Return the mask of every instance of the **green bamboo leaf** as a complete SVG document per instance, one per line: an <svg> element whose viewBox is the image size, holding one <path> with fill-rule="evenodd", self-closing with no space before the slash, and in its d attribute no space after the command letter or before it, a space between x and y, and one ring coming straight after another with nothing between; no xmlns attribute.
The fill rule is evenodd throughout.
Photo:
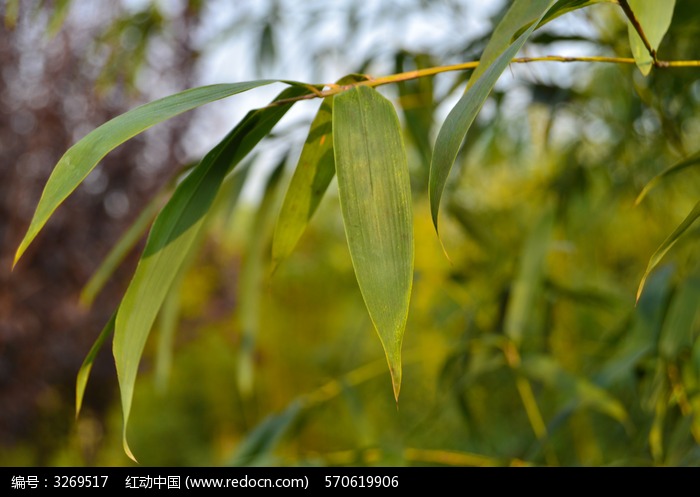
<svg viewBox="0 0 700 497"><path fill-rule="evenodd" d="M536 30L553 20L567 13L584 8L597 3L609 3L618 4L617 0L558 0L547 12L545 16L538 22ZM520 36L532 23L531 21L529 24L525 25L514 34L512 38L513 40Z"/></svg>
<svg viewBox="0 0 700 497"><path fill-rule="evenodd" d="M288 188L275 228L272 249L272 260L273 270L290 255L304 231L320 202L335 173L335 166L333 154L331 123L332 109L332 98L325 98L313 121L296 168Z"/></svg>
<svg viewBox="0 0 700 497"><path fill-rule="evenodd" d="M529 235L523 247L519 264L518 274L513 283L506 313L504 326L506 334L517 344L521 342L529 321L532 309L536 307L535 300L541 288L543 280L544 265L553 227L554 217L554 210L549 208L544 213Z"/></svg>
<svg viewBox="0 0 700 497"><path fill-rule="evenodd" d="M372 88L360 86L335 96L333 114L333 140L340 204L350 253L357 280L367 308L382 343L390 369L395 396L398 400L401 382L401 346L407 318L412 282L414 256L411 195L407 161L400 125L393 105Z"/></svg>
<svg viewBox="0 0 700 497"><path fill-rule="evenodd" d="M480 77L513 42L514 35L524 27L529 25L531 32L552 4L553 0L514 0L504 17L495 28L480 58L479 64L473 72L467 85L467 89L471 88Z"/></svg>
<svg viewBox="0 0 700 497"><path fill-rule="evenodd" d="M640 282L635 301L639 302L646 280L651 272L659 263L665 255L675 244L680 238L690 227L700 215L700 200L694 207L688 215L676 229L664 241L654 253L651 257L644 274Z"/></svg>
<svg viewBox="0 0 700 497"><path fill-rule="evenodd" d="M315 212L335 173L335 165L333 151L332 124L332 98L325 98L322 103L312 123L293 176L291 180L278 217L273 237L272 254L272 270L274 271L279 264L290 255L304 232L308 223ZM353 74L340 79L336 83L342 85L364 80L366 76Z"/></svg>
<svg viewBox="0 0 700 497"><path fill-rule="evenodd" d="M87 307L91 306L94 300L111 276L138 242L151 224L153 220L162 206L164 199L164 192L160 192L149 202L136 219L110 251L103 261L83 288L79 298L81 304Z"/></svg>
<svg viewBox="0 0 700 497"><path fill-rule="evenodd" d="M126 436L135 380L143 348L156 316L172 283L204 223L205 218L226 176L241 159L250 152L259 141L264 138L292 105L288 103L250 112L215 148L207 154L189 176L182 181L153 224L143 253L132 280L123 298L117 313L113 349L121 393L124 422L123 443L125 452L133 459ZM276 100L290 98L308 93L305 88L291 87L281 93Z"/></svg>
<svg viewBox="0 0 700 497"><path fill-rule="evenodd" d="M635 201L635 205L638 205L655 186L665 178L681 171L689 167L700 163L700 151L697 152L683 160L671 166L654 177L645 185Z"/></svg>
<svg viewBox="0 0 700 497"><path fill-rule="evenodd" d="M14 264L16 263L59 205L64 201L85 178L104 156L119 145L154 125L207 103L234 95L238 93L275 82L271 80L254 81L230 84L220 84L190 89L149 103L131 110L111 120L92 131L70 148L58 162L46 184L29 227L16 252Z"/></svg>
<svg viewBox="0 0 700 497"><path fill-rule="evenodd" d="M652 0L628 0L628 4L639 23L652 49L656 52L663 38L670 26L675 5L675 0L656 1ZM646 76L651 70L653 59L631 21L628 25L628 35L633 56L640 71Z"/></svg>
<svg viewBox="0 0 700 497"><path fill-rule="evenodd" d="M174 338L178 322L182 293L182 287L187 273L195 260L197 254L205 238L205 233L217 220L218 216L228 217L238 201L250 169L251 156L226 177L206 217L204 228L200 230L196 239L189 248L178 274L171 285L171 289L164 299L158 319L159 323L155 361L155 368L154 381L156 389L159 393L165 393L169 382L174 346Z"/></svg>
<svg viewBox="0 0 700 497"><path fill-rule="evenodd" d="M534 30L536 23L532 24L519 38L497 57L462 97L449 114L440 130L435 143L433 157L430 168L429 193L432 218L436 231L438 230L438 215L441 198L450 172L462 143L471 125L496 82L511 60L517 53ZM554 0L547 2L537 2L540 12L539 20L545 13L548 6L552 4Z"/></svg>
<svg viewBox="0 0 700 497"><path fill-rule="evenodd" d="M81 411L83 398L93 363L107 338L113 333L115 324L116 312L114 312L110 319L101 332L88 353L81 366L77 375L76 382L76 419Z"/></svg>

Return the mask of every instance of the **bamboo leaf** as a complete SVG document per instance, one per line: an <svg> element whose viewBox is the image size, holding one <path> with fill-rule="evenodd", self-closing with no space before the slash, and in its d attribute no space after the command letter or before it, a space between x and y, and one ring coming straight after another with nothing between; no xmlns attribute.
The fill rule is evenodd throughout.
<svg viewBox="0 0 700 497"><path fill-rule="evenodd" d="M292 252L321 200L335 173L332 139L332 98L325 98L313 121L294 174L290 182L275 228L272 250L272 259L273 269Z"/></svg>
<svg viewBox="0 0 700 497"><path fill-rule="evenodd" d="M553 20L567 13L577 10L599 3L611 3L616 4L618 0L558 0L547 12L545 16L538 22L536 30ZM516 32L513 36L513 40L520 36L532 23L531 21L529 24L525 25Z"/></svg>
<svg viewBox="0 0 700 497"><path fill-rule="evenodd" d="M675 5L675 0L654 1L650 0L628 0L629 5L654 52L656 52L663 38L670 26ZM630 21L628 25L628 35L633 56L640 71L646 76L651 70L653 59L638 32Z"/></svg>
<svg viewBox="0 0 700 497"><path fill-rule="evenodd" d="M639 302L646 281L649 275L652 271L659 263L665 255L675 244L680 238L700 216L700 200L694 207L688 215L676 229L668 236L651 257L649 262L640 282L635 300Z"/></svg>
<svg viewBox="0 0 700 497"><path fill-rule="evenodd" d="M322 103L312 123L293 176L291 180L278 217L273 237L272 254L272 270L274 271L279 264L290 255L304 232L308 223L315 212L335 173L335 164L333 152L332 121L333 98L325 98ZM340 79L337 83L341 85L364 80L365 76L353 74Z"/></svg>
<svg viewBox="0 0 700 497"><path fill-rule="evenodd" d="M289 103L251 112L215 147L202 160L192 173L179 184L172 197L155 220L138 266L117 313L113 349L120 386L124 421L123 442L125 452L133 459L126 436L135 380L143 348L156 316L173 281L198 235L207 214L225 177L240 160L266 135L293 104ZM306 94L308 90L298 87L291 87L281 93L278 100Z"/></svg>
<svg viewBox="0 0 700 497"><path fill-rule="evenodd" d="M392 104L370 87L360 86L335 96L333 114L333 140L340 204L349 249L357 280L367 308L382 343L391 372L394 395L398 399L401 382L401 346L407 318L412 283L414 255L411 194L407 160L399 121Z"/></svg>
<svg viewBox="0 0 700 497"><path fill-rule="evenodd" d="M91 370L93 364L106 339L113 333L115 324L116 312L114 312L110 319L101 332L88 353L81 366L77 375L76 382L76 419L79 415L81 409L85 391Z"/></svg>
<svg viewBox="0 0 700 497"><path fill-rule="evenodd" d="M645 185L635 201L635 205L638 205L655 186L665 178L681 171L689 167L700 163L700 151L697 152L664 170L653 178Z"/></svg>
<svg viewBox="0 0 700 497"><path fill-rule="evenodd" d="M73 192L104 156L119 145L156 124L210 102L274 82L273 80L261 80L249 82L213 85L191 89L154 101L131 110L111 120L92 131L70 148L58 162L46 184L29 227L15 254L14 265L16 263L59 205Z"/></svg>
<svg viewBox="0 0 700 497"><path fill-rule="evenodd" d="M516 33L526 26L535 26L551 6L553 0L514 0L504 17L495 28L480 58L479 64L473 72L466 88L470 89L481 76L511 44Z"/></svg>
<svg viewBox="0 0 700 497"><path fill-rule="evenodd" d="M462 143L472 123L499 77L508 65L510 61L517 53L534 30L536 23L532 24L517 40L498 56L461 98L449 114L440 130L435 143L433 157L430 168L429 193L432 218L436 231L438 230L438 215L441 198L450 172ZM553 0L547 2L537 2L540 12L539 20L545 13L548 5L552 4Z"/></svg>

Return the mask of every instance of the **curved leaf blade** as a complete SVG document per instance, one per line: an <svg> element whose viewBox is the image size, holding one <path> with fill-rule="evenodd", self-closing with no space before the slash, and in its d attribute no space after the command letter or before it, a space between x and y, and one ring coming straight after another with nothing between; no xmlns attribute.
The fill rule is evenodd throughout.
<svg viewBox="0 0 700 497"><path fill-rule="evenodd" d="M538 29L553 20L567 13L577 10L599 3L617 3L617 0L558 0L539 22L536 29ZM513 40L520 36L530 25L532 23L525 25L513 35Z"/></svg>
<svg viewBox="0 0 700 497"><path fill-rule="evenodd" d="M275 82L273 79L256 81L205 86L191 89L137 107L115 118L96 128L75 144L64 154L55 167L45 186L29 227L15 254L14 263L15 265L59 205L67 198L106 154L121 144L156 124L199 106L255 88Z"/></svg>
<svg viewBox="0 0 700 497"><path fill-rule="evenodd" d="M628 0L628 4L642 29L652 49L656 51L670 26L675 5L675 0L654 1L646 0ZM653 59L647 48L632 23L628 23L628 35L633 56L640 71L646 76L651 70Z"/></svg>
<svg viewBox="0 0 700 497"><path fill-rule="evenodd" d="M273 234L272 257L272 272L291 254L308 225L335 174L335 164L333 150L332 125L332 114L333 98L325 98L311 124L310 129L284 199ZM336 84L343 85L366 80L366 75L351 74L338 80Z"/></svg>
<svg viewBox="0 0 700 497"><path fill-rule="evenodd" d="M401 346L408 312L412 283L414 254L411 194L407 160L399 121L392 104L372 88L360 86L335 96L333 113L334 149L340 204L349 249L357 280L365 303L383 346L391 373L394 395L398 399L401 382Z"/></svg>
<svg viewBox="0 0 700 497"><path fill-rule="evenodd" d="M91 370L93 364L105 341L114 331L116 312L114 312L110 319L101 332L88 353L80 368L76 378L76 419L79 415L81 409L85 391Z"/></svg>
<svg viewBox="0 0 700 497"><path fill-rule="evenodd" d="M494 30L480 58L478 67L473 71L466 89L471 88L490 66L511 44L516 33L524 27L536 26L551 4L551 0L515 0Z"/></svg>
<svg viewBox="0 0 700 497"><path fill-rule="evenodd" d="M466 134L497 80L534 30L539 20L546 13L546 9L555 0L550 0L546 6L542 3L538 2L541 12L539 17L517 40L501 53L461 98L448 115L440 130L435 143L433 157L430 168L429 187L429 195L432 218L436 231L438 231L438 214L441 198L450 172Z"/></svg>
<svg viewBox="0 0 700 497"><path fill-rule="evenodd" d="M216 147L206 155L192 173L179 184L173 195L156 219L149 235L144 251L117 313L113 349L120 388L124 421L123 432L123 444L125 452L133 459L133 455L128 446L126 434L136 376L143 349L157 314L173 281L186 258L190 247L197 239L207 214L226 176L241 159L267 134L292 105L292 103L251 111ZM298 87L292 87L282 92L277 100L306 94L308 90Z"/></svg>
<svg viewBox="0 0 700 497"><path fill-rule="evenodd" d="M668 236L651 257L647 267L643 275L639 285L635 301L639 302L646 281L649 275L662 259L665 255L675 244L680 238L700 216L700 200L694 207L688 215L674 231Z"/></svg>
<svg viewBox="0 0 700 497"><path fill-rule="evenodd" d="M272 258L273 270L279 263L290 255L304 231L320 202L335 173L332 140L332 98L325 98L312 123L295 171L290 182L274 231L272 250Z"/></svg>

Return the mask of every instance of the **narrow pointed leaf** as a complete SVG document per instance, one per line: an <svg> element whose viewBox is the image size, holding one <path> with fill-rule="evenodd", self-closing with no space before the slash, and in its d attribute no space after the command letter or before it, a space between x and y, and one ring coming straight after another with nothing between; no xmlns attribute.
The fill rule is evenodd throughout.
<svg viewBox="0 0 700 497"><path fill-rule="evenodd" d="M116 311L110 319L101 332L88 353L79 370L76 380L76 419L81 411L83 398L93 363L107 338L113 333L115 323Z"/></svg>
<svg viewBox="0 0 700 497"><path fill-rule="evenodd" d="M636 299L638 303L643 290L646 280L651 272L659 263L665 255L675 244L680 238L700 216L700 200L694 207L687 217L683 221L665 241L658 248L651 257L640 283L637 293Z"/></svg>
<svg viewBox="0 0 700 497"><path fill-rule="evenodd" d="M438 230L438 215L441 198L450 172L462 143L472 123L499 77L536 27L536 21L511 45L501 53L461 98L449 114L440 130L434 147L434 151L430 169L429 192L431 211L434 227ZM547 6L538 2L541 12L537 22L544 15ZM554 1L550 0L549 5Z"/></svg>
<svg viewBox="0 0 700 497"><path fill-rule="evenodd" d="M401 347L408 311L412 283L414 254L412 220L412 204L407 161L400 125L393 105L372 88L361 86L335 96L333 113L334 149L340 204L348 244L357 280L366 305L384 348L389 365L395 395L398 400L401 382Z"/></svg>
<svg viewBox="0 0 700 497"><path fill-rule="evenodd" d="M313 121L281 208L273 236L272 255L273 270L290 255L304 232L308 223L315 212L335 173L335 165L333 151L332 124L332 98L325 98ZM352 74L340 79L336 83L342 85L366 79L365 76Z"/></svg>
<svg viewBox="0 0 700 497"><path fill-rule="evenodd" d="M617 0L559 0L547 11L546 15L538 22L536 30L553 20L567 13L577 10L599 3L617 3ZM513 36L513 40L521 35L525 30L529 28L532 23L522 26Z"/></svg>
<svg viewBox="0 0 700 497"><path fill-rule="evenodd" d="M212 85L187 90L149 103L131 110L111 120L95 129L70 148L58 162L47 182L29 227L17 250L14 261L16 263L59 205L67 198L106 154L124 142L154 125L205 104L248 90L275 82L271 80L261 80L241 83Z"/></svg>
<svg viewBox="0 0 700 497"><path fill-rule="evenodd" d="M675 5L675 0L628 0L629 5L640 25L652 49L656 51L670 26ZM640 71L646 76L651 70L653 59L634 26L629 22L628 27L628 35L633 56Z"/></svg>
<svg viewBox="0 0 700 497"><path fill-rule="evenodd" d="M335 167L333 153L331 124L332 108L332 98L325 98L312 124L297 166L288 188L278 219L275 229L272 250L272 262L274 267L291 254L322 198L335 173Z"/></svg>
<svg viewBox="0 0 700 497"><path fill-rule="evenodd" d="M125 451L133 458L127 444L126 433L136 375L143 348L156 316L173 281L183 263L192 244L196 240L205 218L226 176L239 161L267 134L292 105L286 104L250 112L212 151L208 153L186 179L182 181L155 221L148 238L143 254L117 313L113 349L120 387L124 422L123 443ZM282 92L278 99L294 97L309 92L303 88L293 87Z"/></svg>
<svg viewBox="0 0 700 497"><path fill-rule="evenodd" d="M467 89L472 87L491 65L511 44L516 33L526 26L532 27L537 24L552 4L552 0L514 0L504 17L495 28L480 58L479 64L472 74L468 83Z"/></svg>
<svg viewBox="0 0 700 497"><path fill-rule="evenodd" d="M700 150L687 158L671 166L660 173L650 180L644 187L634 202L637 206L655 186L665 178L681 171L689 167L700 163Z"/></svg>

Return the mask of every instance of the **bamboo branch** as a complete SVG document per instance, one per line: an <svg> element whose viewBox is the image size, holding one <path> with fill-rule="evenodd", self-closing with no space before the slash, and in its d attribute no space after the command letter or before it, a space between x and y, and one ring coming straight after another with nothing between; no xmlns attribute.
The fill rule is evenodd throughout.
<svg viewBox="0 0 700 497"><path fill-rule="evenodd" d="M299 101L332 96L360 85L373 87L427 77L442 73L475 69L479 65L479 61L471 61L464 63L440 66L411 71L375 78L368 77L368 80L346 85L328 84L323 85L325 90L319 91L314 88L312 93L292 98L279 100L269 105L269 107L285 105ZM592 56L564 56L550 55L538 57L522 57L512 59L511 63L556 62L564 63L581 62L628 64L635 64L634 58L620 57ZM690 60L668 61L654 60L655 66L663 68L700 67L700 60Z"/></svg>

